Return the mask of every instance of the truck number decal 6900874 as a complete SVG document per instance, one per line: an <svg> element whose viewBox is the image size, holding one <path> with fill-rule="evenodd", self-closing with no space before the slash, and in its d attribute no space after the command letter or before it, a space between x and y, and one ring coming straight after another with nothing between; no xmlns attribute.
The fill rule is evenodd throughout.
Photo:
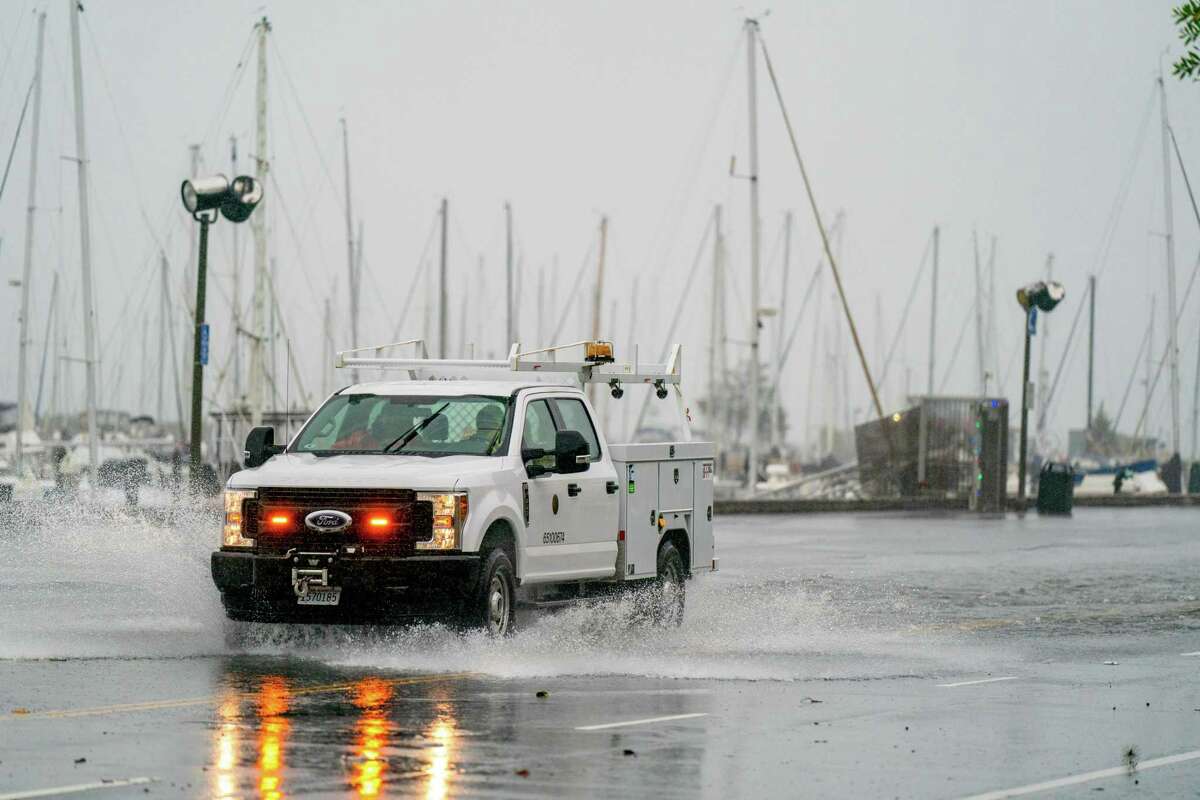
<svg viewBox="0 0 1200 800"><path fill-rule="evenodd" d="M565 543L565 531L548 531L543 534L543 544L560 544Z"/></svg>

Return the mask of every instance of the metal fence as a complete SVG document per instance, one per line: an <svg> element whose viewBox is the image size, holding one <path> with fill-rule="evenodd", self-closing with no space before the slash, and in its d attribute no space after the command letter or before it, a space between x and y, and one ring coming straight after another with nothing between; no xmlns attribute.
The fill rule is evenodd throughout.
<svg viewBox="0 0 1200 800"><path fill-rule="evenodd" d="M904 496L969 497L974 488L976 479L979 436L976 424L979 405L993 402L988 398L967 397L910 397L910 407L888 418L866 422L856 427L855 434L861 484L867 496ZM1007 465L999 464L991 467L1003 471Z"/></svg>

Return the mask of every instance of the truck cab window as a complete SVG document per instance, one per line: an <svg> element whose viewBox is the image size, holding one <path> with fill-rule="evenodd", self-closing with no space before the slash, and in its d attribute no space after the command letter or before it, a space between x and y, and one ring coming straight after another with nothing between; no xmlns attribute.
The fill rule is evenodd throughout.
<svg viewBox="0 0 1200 800"><path fill-rule="evenodd" d="M534 449L544 450L548 455L537 463L549 467L553 465L553 453L555 446L555 438L556 428L546 401L542 400L532 401L527 407L525 414L524 429L521 446L522 451Z"/></svg>
<svg viewBox="0 0 1200 800"><path fill-rule="evenodd" d="M574 398L557 398L553 400L557 411L562 429L576 431L580 433L588 445L590 457L594 460L600 456L600 449L597 435L589 415L582 401Z"/></svg>

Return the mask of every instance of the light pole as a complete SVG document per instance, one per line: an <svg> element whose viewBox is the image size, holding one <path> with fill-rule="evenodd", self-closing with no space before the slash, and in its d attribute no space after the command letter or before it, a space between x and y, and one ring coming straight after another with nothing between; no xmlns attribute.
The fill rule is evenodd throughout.
<svg viewBox="0 0 1200 800"><path fill-rule="evenodd" d="M1039 309L1048 313L1065 298L1065 289L1061 284L1051 281L1044 282L1039 281L1020 288L1016 292L1018 302L1025 311L1024 356L1018 474L1018 500L1021 510L1024 510L1026 494L1027 436L1029 402L1029 384L1031 337L1035 332L1037 313Z"/></svg>
<svg viewBox="0 0 1200 800"><path fill-rule="evenodd" d="M251 176L239 176L231 181L222 174L211 177L183 181L181 188L181 197L184 207L200 225L194 331L189 470L192 488L198 491L201 462L203 366L207 363L208 343L208 327L205 320L206 276L209 225L217 220L218 212L231 222L238 223L246 221L262 197L262 186Z"/></svg>

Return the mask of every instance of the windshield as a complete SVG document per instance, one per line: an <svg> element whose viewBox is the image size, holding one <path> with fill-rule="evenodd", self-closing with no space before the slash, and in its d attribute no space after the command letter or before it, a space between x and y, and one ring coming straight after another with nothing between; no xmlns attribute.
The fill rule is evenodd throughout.
<svg viewBox="0 0 1200 800"><path fill-rule="evenodd" d="M291 451L322 454L363 453L393 453L431 455L472 455L487 456L499 453L507 439L509 409L506 398L477 395L453 396L395 396L364 394L347 394L334 396L322 407L296 438Z"/></svg>

